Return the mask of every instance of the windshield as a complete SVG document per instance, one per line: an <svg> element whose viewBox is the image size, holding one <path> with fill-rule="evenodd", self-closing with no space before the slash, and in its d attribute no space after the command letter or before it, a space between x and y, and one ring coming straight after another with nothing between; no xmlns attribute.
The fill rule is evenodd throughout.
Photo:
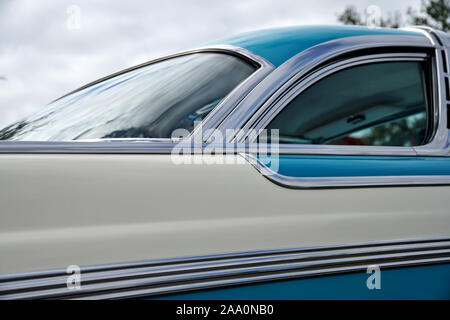
<svg viewBox="0 0 450 320"><path fill-rule="evenodd" d="M60 141L90 139L129 138L170 138L173 131L182 128L191 132L196 124L202 120L218 103L240 83L255 71L255 67L236 57L220 53L196 53L166 60L127 72L68 95L50 104L41 111L34 115L0 130L0 140L43 141Z"/></svg>

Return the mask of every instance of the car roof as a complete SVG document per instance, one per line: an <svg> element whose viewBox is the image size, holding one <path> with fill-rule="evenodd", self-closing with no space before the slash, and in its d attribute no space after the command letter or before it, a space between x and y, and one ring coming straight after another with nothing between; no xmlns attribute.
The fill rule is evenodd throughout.
<svg viewBox="0 0 450 320"><path fill-rule="evenodd" d="M228 38L218 40L209 44L221 44L237 46L248 50L264 58L277 67L298 53L321 43L341 38L358 36L383 35L415 36L426 37L419 31L385 28L371 28L364 26L330 26L316 25L314 26L299 26L276 28L267 29L249 32Z"/></svg>

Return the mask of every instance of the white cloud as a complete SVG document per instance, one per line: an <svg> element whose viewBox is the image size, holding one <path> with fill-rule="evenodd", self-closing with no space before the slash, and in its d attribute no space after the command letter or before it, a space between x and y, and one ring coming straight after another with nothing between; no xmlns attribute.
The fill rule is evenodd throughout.
<svg viewBox="0 0 450 320"><path fill-rule="evenodd" d="M25 116L61 95L97 78L158 56L242 32L260 28L300 24L336 24L336 12L341 12L345 6L352 2L331 0L317 1L282 0L240 0L216 1L208 0L174 1L116 0L112 1L72 0L42 0L38 1L24 0L0 0L0 86L0 127ZM396 10L405 12L407 6L419 7L420 0L411 1L407 4L401 0L391 0L367 1L356 1L360 11L371 4L376 4L385 12ZM67 8L71 5L77 5L81 10L80 28L72 30L67 27Z"/></svg>

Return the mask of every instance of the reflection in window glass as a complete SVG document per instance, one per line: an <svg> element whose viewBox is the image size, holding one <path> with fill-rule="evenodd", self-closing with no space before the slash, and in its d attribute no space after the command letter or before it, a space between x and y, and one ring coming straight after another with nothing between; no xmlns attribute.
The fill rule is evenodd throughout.
<svg viewBox="0 0 450 320"><path fill-rule="evenodd" d="M423 144L426 136L427 120L427 108L425 92L425 82L421 62L387 62L359 66L346 69L335 73L319 81L304 91L295 98L272 120L266 129L279 129L280 143L311 144L353 145L384 146L415 146Z"/></svg>
<svg viewBox="0 0 450 320"><path fill-rule="evenodd" d="M52 103L35 115L0 130L0 140L45 141L56 141L109 138L170 138L173 131L182 128L192 132L195 124L199 122L229 93L240 83L255 71L254 67L234 56L218 53L198 53L170 59L122 74L69 95Z"/></svg>
<svg viewBox="0 0 450 320"><path fill-rule="evenodd" d="M381 125L368 128L352 133L347 136L328 142L328 144L337 145L363 145L386 146L416 146L421 144L425 137L426 117L426 111L401 119L386 123Z"/></svg>

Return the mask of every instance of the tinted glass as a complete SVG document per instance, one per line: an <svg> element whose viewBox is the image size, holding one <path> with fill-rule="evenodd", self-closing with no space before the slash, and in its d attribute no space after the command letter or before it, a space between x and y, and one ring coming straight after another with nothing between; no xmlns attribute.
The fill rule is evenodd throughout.
<svg viewBox="0 0 450 320"><path fill-rule="evenodd" d="M199 122L235 87L255 71L254 67L237 57L218 53L198 53L170 59L122 74L69 95L49 105L38 113L24 120L0 130L0 139L7 140L50 141L111 138L169 138L175 129L183 128L192 131L195 124Z"/></svg>
<svg viewBox="0 0 450 320"><path fill-rule="evenodd" d="M319 81L304 91L291 101L268 125L267 129L279 129L280 143L387 146L416 146L424 143L427 126L427 108L424 73L421 62L388 62L357 66L337 72Z"/></svg>

